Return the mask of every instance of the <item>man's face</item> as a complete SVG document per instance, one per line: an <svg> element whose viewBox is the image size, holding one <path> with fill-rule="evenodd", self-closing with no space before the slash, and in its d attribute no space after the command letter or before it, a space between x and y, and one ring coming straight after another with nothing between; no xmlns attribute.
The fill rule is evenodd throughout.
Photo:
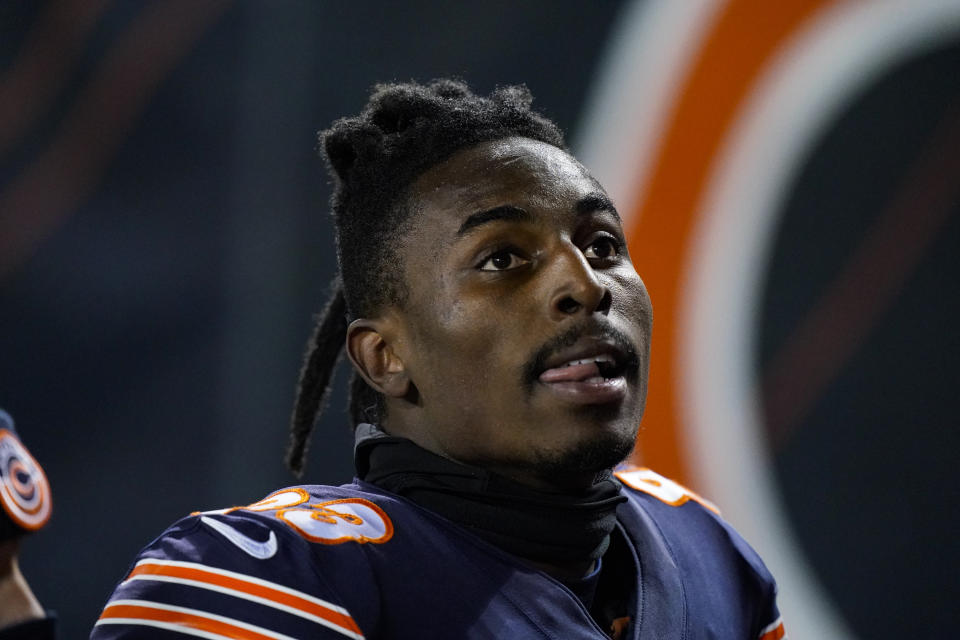
<svg viewBox="0 0 960 640"><path fill-rule="evenodd" d="M412 226L401 246L409 298L398 314L401 338L395 345L415 388L415 410L389 408L388 428L402 433L429 450L462 462L478 465L535 485L575 484L622 459L631 451L645 403L652 310L647 291L629 259L620 220L601 187L572 156L550 145L523 138L507 138L469 148L427 171L414 183L410 196Z"/></svg>

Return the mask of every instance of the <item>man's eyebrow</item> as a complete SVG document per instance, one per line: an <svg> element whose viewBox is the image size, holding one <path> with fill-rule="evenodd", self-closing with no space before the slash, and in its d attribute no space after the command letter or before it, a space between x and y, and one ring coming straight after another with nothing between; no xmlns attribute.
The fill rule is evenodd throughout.
<svg viewBox="0 0 960 640"><path fill-rule="evenodd" d="M620 216L612 202L607 196L599 192L592 192L580 199L576 204L575 210L578 215L584 215L599 211L605 211L611 213L619 222Z"/></svg>
<svg viewBox="0 0 960 640"><path fill-rule="evenodd" d="M458 237L463 235L469 231L481 225L500 220L513 221L529 221L533 219L533 216L525 210L515 206L509 205L503 205L491 209L478 212L471 215L463 222L457 232Z"/></svg>

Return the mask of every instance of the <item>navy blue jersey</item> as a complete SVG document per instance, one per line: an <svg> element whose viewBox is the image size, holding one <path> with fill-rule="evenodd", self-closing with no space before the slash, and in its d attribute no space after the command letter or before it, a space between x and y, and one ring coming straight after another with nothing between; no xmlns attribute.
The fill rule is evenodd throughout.
<svg viewBox="0 0 960 640"><path fill-rule="evenodd" d="M357 481L341 487L305 486L283 489L248 507L198 513L179 521L144 549L112 595L94 629L91 638L295 638L418 638L601 639L610 637L566 586L430 511L366 483ZM785 637L776 606L774 581L756 554L704 501L649 470L635 469L618 473L629 499L617 509L617 531L638 579L626 598L628 615L620 623L618 637L648 640L703 639L773 640Z"/></svg>

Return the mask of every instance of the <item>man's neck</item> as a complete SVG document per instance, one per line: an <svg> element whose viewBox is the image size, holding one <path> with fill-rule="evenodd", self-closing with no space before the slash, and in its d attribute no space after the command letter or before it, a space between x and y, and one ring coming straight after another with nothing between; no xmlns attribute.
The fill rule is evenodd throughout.
<svg viewBox="0 0 960 640"><path fill-rule="evenodd" d="M371 425L359 425L356 460L359 477L379 487L402 496L462 526L472 533L532 566L562 580L571 580L584 577L607 548L609 535L616 523L616 507L626 499L620 493L620 486L609 474L603 475L585 489L556 491L554 484L549 490L542 490L492 470L458 463L441 457L422 448L408 440L384 434Z"/></svg>
<svg viewBox="0 0 960 640"><path fill-rule="evenodd" d="M562 473L545 474L513 466L507 466L488 463L472 464L450 459L456 463L479 467L493 473L509 479L532 490L550 493L578 495L587 490L595 484L598 477L608 476L612 470L607 470L607 473L566 471Z"/></svg>
<svg viewBox="0 0 960 640"><path fill-rule="evenodd" d="M533 490L554 493L570 493L574 495L581 493L594 485L603 472L589 471L579 471L566 469L561 472L545 472L531 467L530 463L507 463L495 460L462 460L444 450L422 430L411 426L407 422L412 419L405 415L396 416L389 426L377 426L385 433L408 440L421 448L456 464L478 468L509 479Z"/></svg>

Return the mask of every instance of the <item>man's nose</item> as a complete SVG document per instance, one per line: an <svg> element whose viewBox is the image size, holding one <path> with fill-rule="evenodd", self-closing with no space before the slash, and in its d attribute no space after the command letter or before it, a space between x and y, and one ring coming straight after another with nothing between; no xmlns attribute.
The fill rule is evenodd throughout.
<svg viewBox="0 0 960 640"><path fill-rule="evenodd" d="M571 246L557 256L552 275L554 279L554 287L550 301L550 312L558 321L577 314L608 313L612 302L611 292L600 280L584 254L576 246Z"/></svg>

